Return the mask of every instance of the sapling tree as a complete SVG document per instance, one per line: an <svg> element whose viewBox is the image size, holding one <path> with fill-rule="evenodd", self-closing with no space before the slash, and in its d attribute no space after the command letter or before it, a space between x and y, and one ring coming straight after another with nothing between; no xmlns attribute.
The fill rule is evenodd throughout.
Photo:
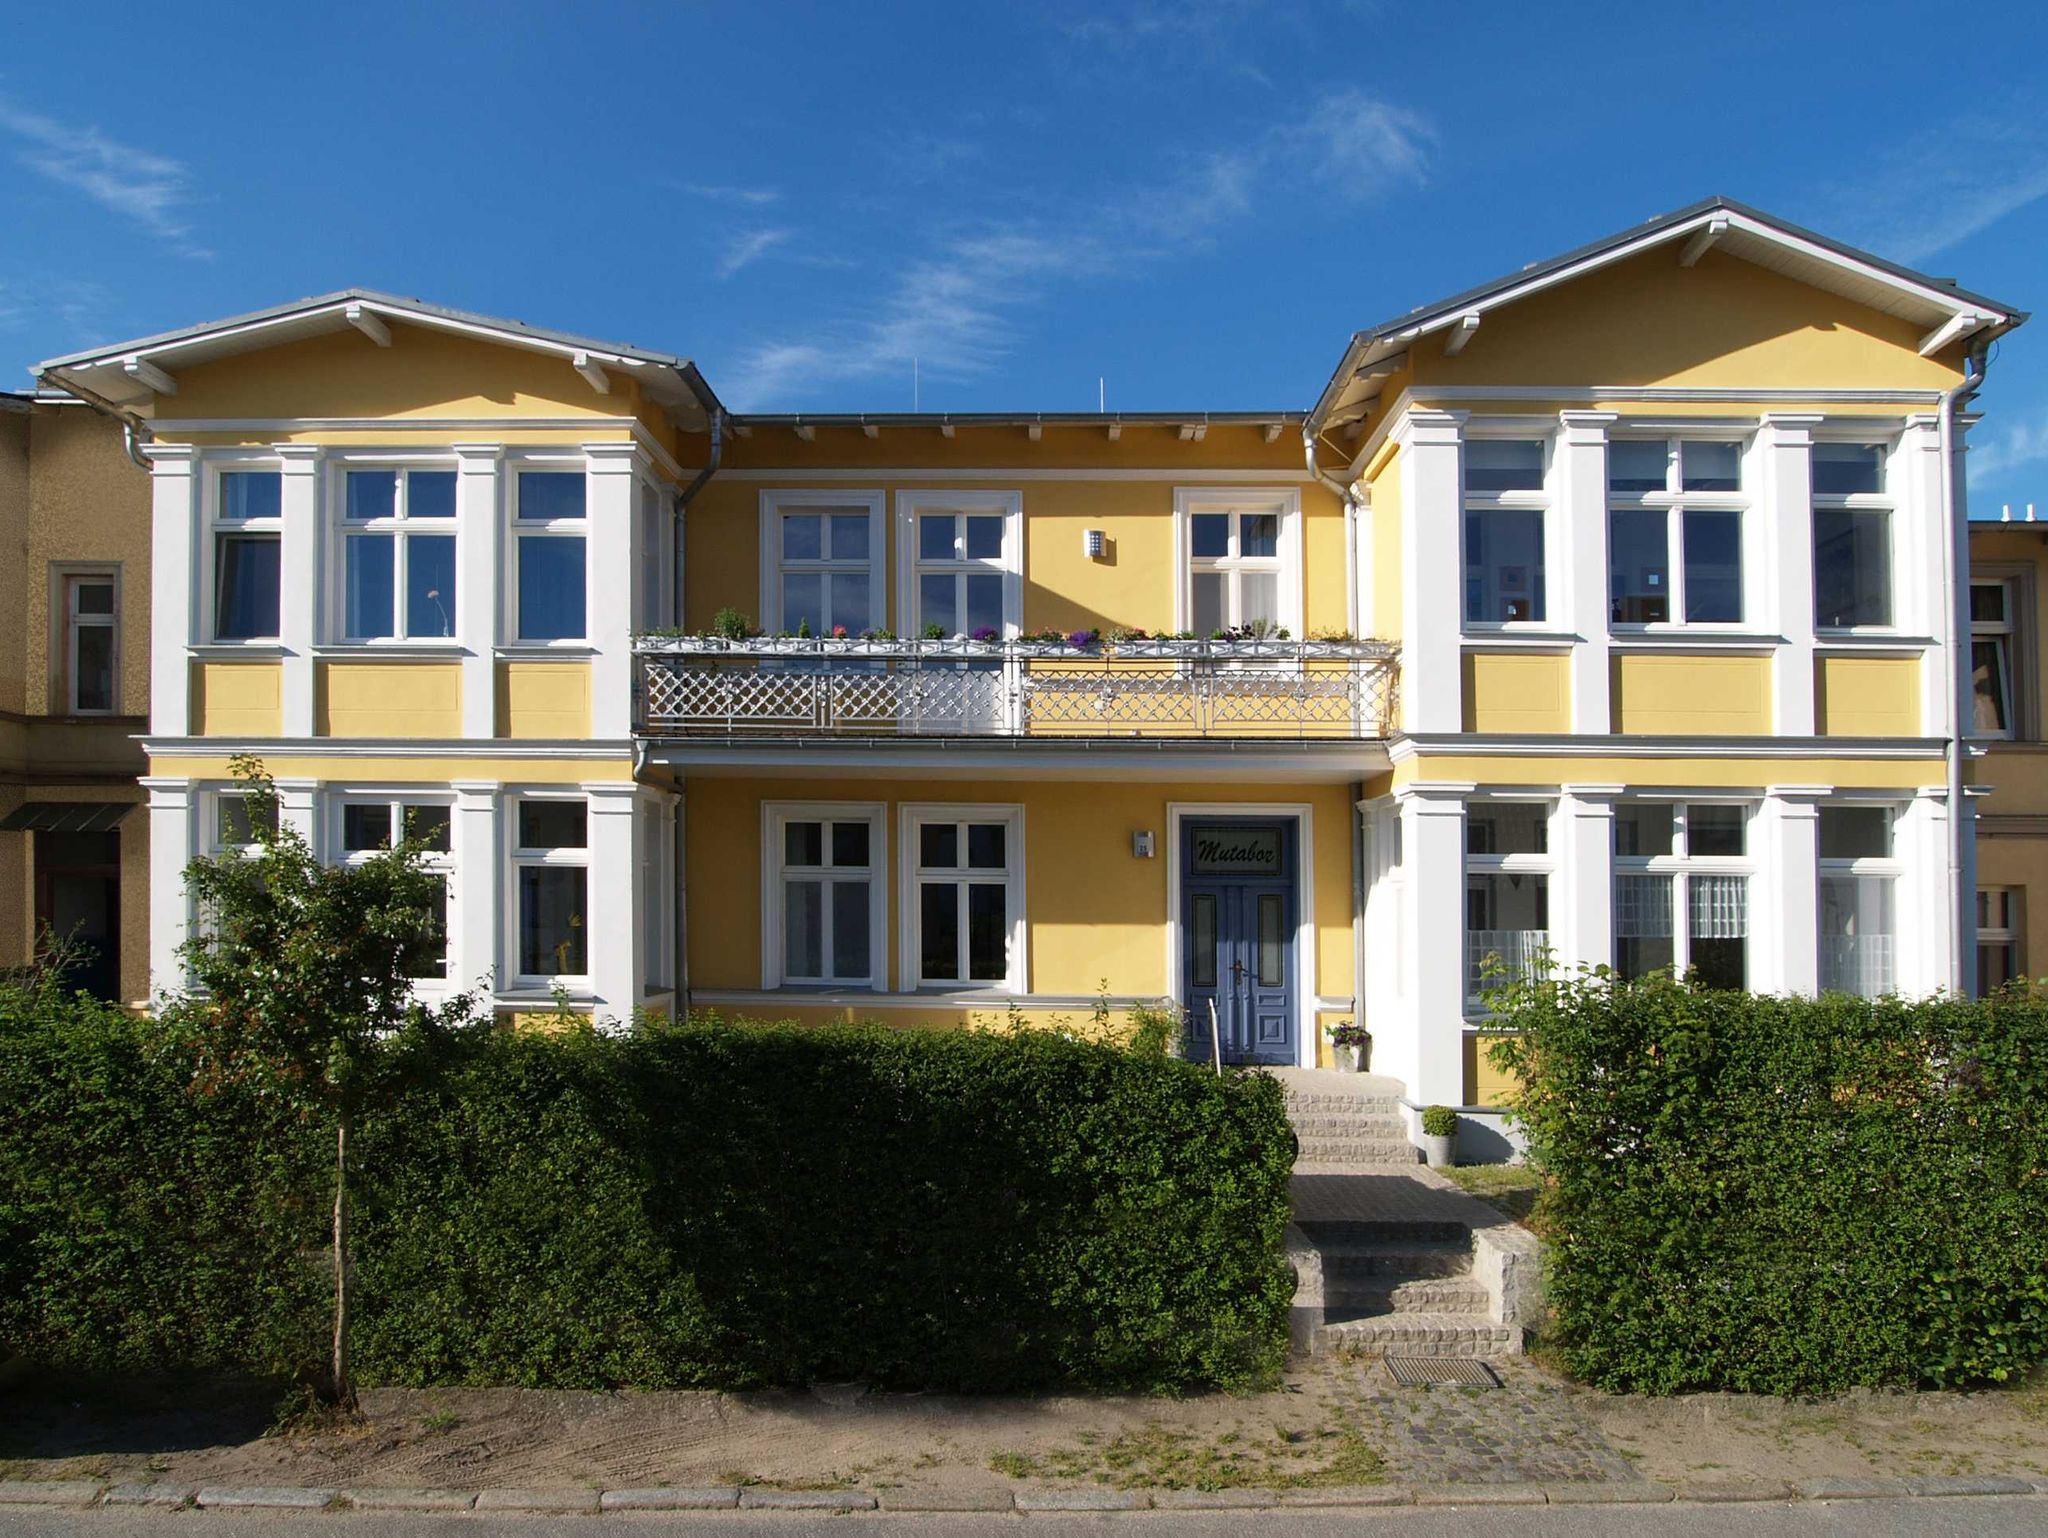
<svg viewBox="0 0 2048 1538"><path fill-rule="evenodd" d="M432 838L419 826L392 830L390 845L356 863L323 865L300 831L280 821L276 786L258 760L244 756L233 761L241 798L230 806L236 839L221 855L194 860L185 871L197 918L182 951L194 992L169 1007L187 1022L200 1056L202 1083L234 1079L281 1096L335 1126L335 1156L332 1217L334 1302L331 1355L321 1393L334 1405L350 1409L355 1401L349 1342L352 1299L349 1218L351 1136L363 1116L435 1075L461 1034L483 1018L478 999L467 991L430 1002L418 997L416 979L436 973L445 942L445 887L425 859Z"/></svg>

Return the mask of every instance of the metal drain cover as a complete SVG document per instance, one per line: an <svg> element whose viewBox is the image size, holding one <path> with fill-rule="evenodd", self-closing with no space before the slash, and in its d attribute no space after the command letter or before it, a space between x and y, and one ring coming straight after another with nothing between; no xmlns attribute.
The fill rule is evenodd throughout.
<svg viewBox="0 0 2048 1538"><path fill-rule="evenodd" d="M1485 1388L1501 1387L1501 1380L1488 1364L1477 1359L1444 1357L1411 1358L1390 1356L1384 1359L1389 1374L1398 1386L1408 1387L1440 1385Z"/></svg>

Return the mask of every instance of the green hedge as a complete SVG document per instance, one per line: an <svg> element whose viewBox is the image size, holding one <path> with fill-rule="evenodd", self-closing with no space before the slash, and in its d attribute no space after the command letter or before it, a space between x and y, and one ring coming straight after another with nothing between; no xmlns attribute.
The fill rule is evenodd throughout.
<svg viewBox="0 0 2048 1538"><path fill-rule="evenodd" d="M364 1382L676 1387L860 1378L894 1386L988 1391L1063 1384L1155 1388L1268 1381L1283 1362L1291 1287L1282 1252L1291 1151L1279 1086L1062 1038L708 1023L621 1036L482 1033L442 1082L360 1128L356 1340ZM317 1360L322 1341L326 1132L233 1088L195 1096L190 1055L160 1028L73 1001L54 1011L0 998L0 1339L61 1367L128 1369L198 1365L278 1370Z"/></svg>
<svg viewBox="0 0 2048 1538"><path fill-rule="evenodd" d="M1549 1293L1565 1365L1605 1389L1662 1392L1709 1388L1788 1394L1867 1386L2000 1381L2048 1357L2048 1006L2019 992L1979 1002L1772 998L1696 990L1663 978L1624 985L1602 975L1528 988L1509 998L1504 1022L1522 1033L1497 1047L1497 1060L1524 1080L1518 1112L1546 1186L1536 1214L1549 1242Z"/></svg>

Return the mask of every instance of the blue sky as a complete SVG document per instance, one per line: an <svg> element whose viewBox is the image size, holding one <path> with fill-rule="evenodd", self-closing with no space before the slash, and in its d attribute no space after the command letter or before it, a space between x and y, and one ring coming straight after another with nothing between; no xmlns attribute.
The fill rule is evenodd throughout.
<svg viewBox="0 0 2048 1538"><path fill-rule="evenodd" d="M60 352L355 284L688 354L740 409L907 410L915 359L925 410L1093 409L1102 377L1111 409L1304 407L1314 398L1352 330L1715 191L1723 192L2029 309L2048 308L2048 112L2042 109L2048 6L1972 6L1963 39L1923 4L1446 6L1240 3L673 5L240 6L215 2L163 22L122 8L17 4L0 12L0 381ZM1972 473L1976 511L2048 496L2048 315L1995 356Z"/></svg>

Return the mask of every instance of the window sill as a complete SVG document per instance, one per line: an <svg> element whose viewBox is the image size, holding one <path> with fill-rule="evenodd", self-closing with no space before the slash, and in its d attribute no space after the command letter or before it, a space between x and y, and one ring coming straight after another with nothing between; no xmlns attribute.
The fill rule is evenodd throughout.
<svg viewBox="0 0 2048 1538"><path fill-rule="evenodd" d="M1868 628L1816 628L1815 643L1817 649L1923 649L1938 645L1936 638L1885 628L1872 627Z"/></svg>
<svg viewBox="0 0 2048 1538"><path fill-rule="evenodd" d="M1480 626L1467 623L1460 634L1465 644L1518 645L1534 647L1567 647L1581 642L1586 638L1573 631L1553 628L1542 624L1508 624L1497 626Z"/></svg>
<svg viewBox="0 0 2048 1538"><path fill-rule="evenodd" d="M189 655L202 658L213 657L258 657L281 659L290 653L280 639L217 641L191 644L187 649Z"/></svg>
<svg viewBox="0 0 2048 1538"><path fill-rule="evenodd" d="M315 657L324 659L378 657L446 658L473 655L473 651L458 641L450 639L442 641L376 641L329 643L314 646L311 650Z"/></svg>
<svg viewBox="0 0 2048 1538"><path fill-rule="evenodd" d="M1617 626L1610 627L1609 638L1615 648L1644 650L1709 646L1765 650L1787 644L1787 638L1781 635L1757 631L1704 626L1664 625L1640 626Z"/></svg>
<svg viewBox="0 0 2048 1538"><path fill-rule="evenodd" d="M599 655L599 649L587 641L561 641L557 642L518 642L499 645L493 649L493 655L499 659L568 658L592 658Z"/></svg>

